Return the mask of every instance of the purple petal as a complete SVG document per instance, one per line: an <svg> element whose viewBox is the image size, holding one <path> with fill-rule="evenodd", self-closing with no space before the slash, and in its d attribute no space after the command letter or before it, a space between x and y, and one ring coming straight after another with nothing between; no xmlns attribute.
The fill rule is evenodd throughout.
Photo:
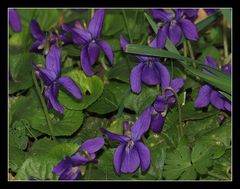
<svg viewBox="0 0 240 189"><path fill-rule="evenodd" d="M38 40L45 40L45 34L41 29L37 21L35 20L31 20L30 26L33 37Z"/></svg>
<svg viewBox="0 0 240 189"><path fill-rule="evenodd" d="M59 48L55 45L51 45L49 52L46 57L46 68L49 70L53 71L58 75L60 74L61 60L61 49Z"/></svg>
<svg viewBox="0 0 240 189"><path fill-rule="evenodd" d="M153 105L154 109L158 112L161 112L165 110L166 108L166 104L165 106L166 101L164 97L162 96L158 96L154 102Z"/></svg>
<svg viewBox="0 0 240 189"><path fill-rule="evenodd" d="M184 13L187 17L188 18L195 19L198 15L198 13L199 9L181 9L185 12Z"/></svg>
<svg viewBox="0 0 240 189"><path fill-rule="evenodd" d="M231 74L232 68L231 69L231 64L230 63L225 65L220 69L226 73Z"/></svg>
<svg viewBox="0 0 240 189"><path fill-rule="evenodd" d="M227 101L224 102L224 107L226 110L231 112L231 103Z"/></svg>
<svg viewBox="0 0 240 189"><path fill-rule="evenodd" d="M82 97L81 91L80 90L76 83L69 77L65 76L64 76L60 78L59 78L57 82L63 87L73 96L77 99L81 99Z"/></svg>
<svg viewBox="0 0 240 189"><path fill-rule="evenodd" d="M195 107L198 108L206 107L209 104L210 100L210 96L212 89L209 85L203 85L200 89L198 95L195 100Z"/></svg>
<svg viewBox="0 0 240 189"><path fill-rule="evenodd" d="M145 81L143 82L149 85L153 85L160 84L161 81L159 76L158 69L156 67L155 63L151 64L145 64L142 70L142 76L141 74L142 80L143 81Z"/></svg>
<svg viewBox="0 0 240 189"><path fill-rule="evenodd" d="M176 20L180 19L183 15L184 14L183 9L173 9L175 16L175 20Z"/></svg>
<svg viewBox="0 0 240 189"><path fill-rule="evenodd" d="M45 43L45 40L36 40L32 45L30 49L30 53L31 52L41 53L43 51Z"/></svg>
<svg viewBox="0 0 240 189"><path fill-rule="evenodd" d="M131 90L136 93L139 93L141 90L141 81L142 83L141 79L142 69L144 65L144 63L141 63L139 64L132 69L130 75L130 80Z"/></svg>
<svg viewBox="0 0 240 189"><path fill-rule="evenodd" d="M59 178L59 180L76 180L79 176L81 172L80 171L80 167L74 167L70 168L70 167L64 172L63 172Z"/></svg>
<svg viewBox="0 0 240 189"><path fill-rule="evenodd" d="M20 15L18 13L15 9L9 9L9 22L14 32L21 32L21 29L22 27Z"/></svg>
<svg viewBox="0 0 240 189"><path fill-rule="evenodd" d="M67 156L64 160L60 161L52 170L52 172L59 176L70 166L71 166L71 158Z"/></svg>
<svg viewBox="0 0 240 189"><path fill-rule="evenodd" d="M122 159L121 172L126 173L131 173L135 172L138 167L139 167L140 161L139 155L137 149L133 147L132 149L129 149L127 146L123 152L122 157Z"/></svg>
<svg viewBox="0 0 240 189"><path fill-rule="evenodd" d="M58 94L58 90L57 86L53 85L51 85L45 92L45 94L46 98L50 101L48 102L52 104L51 105L54 109L62 114L64 113L64 107L60 104L59 103L57 99Z"/></svg>
<svg viewBox="0 0 240 189"><path fill-rule="evenodd" d="M170 83L170 87L173 88L176 93L181 89L184 84L184 80L180 78L179 78L172 80ZM172 91L170 90L166 90L165 93L166 96L170 96L174 95Z"/></svg>
<svg viewBox="0 0 240 189"><path fill-rule="evenodd" d="M224 99L222 98L223 96L218 92L214 90L212 90L210 97L210 101L212 105L218 109L222 109L223 111L224 107Z"/></svg>
<svg viewBox="0 0 240 189"><path fill-rule="evenodd" d="M75 28L79 29L84 31L84 28L79 20L76 20L74 24Z"/></svg>
<svg viewBox="0 0 240 189"><path fill-rule="evenodd" d="M157 48L157 36L150 42L149 46L155 48Z"/></svg>
<svg viewBox="0 0 240 189"><path fill-rule="evenodd" d="M149 129L151 118L152 109L153 108L149 107L145 109L134 124L133 125L131 128L131 137L133 141L135 141L140 140L143 134Z"/></svg>
<svg viewBox="0 0 240 189"><path fill-rule="evenodd" d="M217 64L212 57L208 56L207 56L204 63L209 66L217 69Z"/></svg>
<svg viewBox="0 0 240 189"><path fill-rule="evenodd" d="M87 159L87 158L82 156L78 154L75 154L71 156L71 159L74 165L84 165L90 161L92 161Z"/></svg>
<svg viewBox="0 0 240 189"><path fill-rule="evenodd" d="M48 86L52 84L52 83L56 78L57 77L55 73L55 72L52 71L47 69L42 68L38 68L36 64L33 62L32 61L33 68L38 72L38 76L40 76L44 83L44 84Z"/></svg>
<svg viewBox="0 0 240 189"><path fill-rule="evenodd" d="M81 150L85 150L89 152L90 153L94 153L101 149L103 147L104 143L104 139L101 137L97 137L93 139L90 139L86 141L82 144L81 144L80 148Z"/></svg>
<svg viewBox="0 0 240 189"><path fill-rule="evenodd" d="M216 8L213 8L211 9L204 9L208 15L211 15L220 9Z"/></svg>
<svg viewBox="0 0 240 189"><path fill-rule="evenodd" d="M95 64L99 56L100 50L99 46L95 43L90 43L88 46L88 54L92 56L89 56L90 61L91 65Z"/></svg>
<svg viewBox="0 0 240 189"><path fill-rule="evenodd" d="M81 59L80 57L81 61L81 66L84 72L87 76L92 76L94 74L92 70L91 65L90 58L89 58L87 46L86 46L82 48L81 55Z"/></svg>
<svg viewBox="0 0 240 189"><path fill-rule="evenodd" d="M169 28L169 24L165 24L162 28L159 28L157 35L157 47L160 48L164 48L165 46L168 33Z"/></svg>
<svg viewBox="0 0 240 189"><path fill-rule="evenodd" d="M170 82L170 75L167 69L164 65L159 62L155 62L157 63L155 64L158 69L161 83L162 90L163 89L168 86L169 86Z"/></svg>
<svg viewBox="0 0 240 189"><path fill-rule="evenodd" d="M158 113L156 114L151 116L151 124L150 126L153 132L158 133L160 133L162 130L165 120L165 118L160 114L162 113Z"/></svg>
<svg viewBox="0 0 240 189"><path fill-rule="evenodd" d="M74 28L68 25L64 24L63 23L62 28L63 30L70 33L72 36L74 42L79 45L85 45L91 41L92 39L91 35L90 33L80 29Z"/></svg>
<svg viewBox="0 0 240 189"><path fill-rule="evenodd" d="M100 128L100 130L102 133L107 135L110 140L114 140L119 141L124 143L129 141L131 139L129 137L122 135L112 133L103 128Z"/></svg>
<svg viewBox="0 0 240 189"><path fill-rule="evenodd" d="M141 170L144 172L149 168L150 164L150 158L151 158L149 149L141 142L138 142L135 144L140 158Z"/></svg>
<svg viewBox="0 0 240 189"><path fill-rule="evenodd" d="M159 20L166 22L171 21L169 20L173 19L173 15L174 14L170 13L167 12L163 10L165 9L150 9L150 11L154 19Z"/></svg>
<svg viewBox="0 0 240 189"><path fill-rule="evenodd" d="M126 51L126 47L128 43L125 37L121 35L120 36L120 42L121 46L123 49L123 51Z"/></svg>
<svg viewBox="0 0 240 189"><path fill-rule="evenodd" d="M104 41L99 41L98 44L102 49L107 57L111 64L113 64L114 58L113 54L112 49L108 42Z"/></svg>
<svg viewBox="0 0 240 189"><path fill-rule="evenodd" d="M173 106L174 105L176 101L175 97L170 97L167 99L167 103L169 108Z"/></svg>
<svg viewBox="0 0 240 189"><path fill-rule="evenodd" d="M71 40L66 36L63 34L59 34L59 36L60 40L64 43L62 44L65 45L72 43L72 40Z"/></svg>
<svg viewBox="0 0 240 189"><path fill-rule="evenodd" d="M98 39L100 36L101 31L102 29L104 18L105 13L104 9L99 9L101 10L97 10L91 20L88 27L88 31L92 34L92 38Z"/></svg>
<svg viewBox="0 0 240 189"><path fill-rule="evenodd" d="M169 38L174 45L178 44L181 39L182 35L182 31L178 24L176 23L172 24L174 25L170 25L169 30Z"/></svg>
<svg viewBox="0 0 240 189"><path fill-rule="evenodd" d="M186 19L180 19L178 22L178 23L180 26L184 34L184 35L187 39L194 40L198 40L199 36L198 37L198 32L196 27L190 20Z"/></svg>
<svg viewBox="0 0 240 189"><path fill-rule="evenodd" d="M125 151L126 146L127 145L123 143L119 145L116 150L114 154L114 167L117 173L120 174L121 167L122 163L123 160L122 160L124 149Z"/></svg>

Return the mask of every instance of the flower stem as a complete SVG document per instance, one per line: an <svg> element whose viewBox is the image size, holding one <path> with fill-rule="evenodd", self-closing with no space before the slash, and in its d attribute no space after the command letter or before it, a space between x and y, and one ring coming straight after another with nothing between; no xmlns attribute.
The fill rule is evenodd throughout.
<svg viewBox="0 0 240 189"><path fill-rule="evenodd" d="M129 36L130 43L134 42L132 41L132 37L130 32L127 18L126 13L124 9L122 9L123 17L124 17L124 21L126 26L127 32Z"/></svg>
<svg viewBox="0 0 240 189"><path fill-rule="evenodd" d="M185 40L183 43L184 57L187 57L187 44Z"/></svg>
<svg viewBox="0 0 240 189"><path fill-rule="evenodd" d="M188 50L189 48L190 55L193 60L195 60L195 57L193 51L192 46L189 40L187 40ZM194 61L193 62L193 67L196 68L196 65Z"/></svg>
<svg viewBox="0 0 240 189"><path fill-rule="evenodd" d="M171 90L173 93L177 101L178 110L179 126L177 126L178 130L178 136L179 138L178 138L180 142L180 138L182 138L183 136L182 120L181 109L181 105L177 94L173 88L171 87L166 87L163 89L163 94L165 99L165 91L167 90Z"/></svg>
<svg viewBox="0 0 240 189"><path fill-rule="evenodd" d="M54 135L53 129L50 118L49 116L47 107L44 99L41 93L41 91L37 81L36 76L34 71L33 69L32 74L33 79L37 92L39 97L42 105L46 120L47 120L47 122L51 135L52 139L55 141L56 139Z"/></svg>
<svg viewBox="0 0 240 189"><path fill-rule="evenodd" d="M225 21L223 21L223 36L224 50L224 55L226 59L228 56L228 47L227 37L227 33L226 29L227 31L226 25L227 25Z"/></svg>

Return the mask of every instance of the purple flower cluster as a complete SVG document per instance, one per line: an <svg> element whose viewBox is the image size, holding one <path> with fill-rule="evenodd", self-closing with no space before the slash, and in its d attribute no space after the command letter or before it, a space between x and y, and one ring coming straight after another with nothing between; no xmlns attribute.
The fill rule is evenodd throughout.
<svg viewBox="0 0 240 189"><path fill-rule="evenodd" d="M50 48L49 52L46 57L46 68L39 68L33 61L32 64L37 74L43 81L47 88L45 92L45 96L47 99L47 104L49 109L53 108L57 111L61 113L65 112L64 111L64 108L57 100L58 95L59 87L62 87L68 91L71 95L77 99L81 99L82 97L81 91L74 81L69 77L67 76L60 77L61 63L61 50L54 43Z"/></svg>
<svg viewBox="0 0 240 189"><path fill-rule="evenodd" d="M231 102L228 100L218 91L212 86L208 84L204 84L200 89L198 95L195 100L195 107L198 108L208 107L209 103L219 110L225 110L230 112L231 110ZM211 57L207 57L205 61L205 64L214 68L217 68L217 64L216 63ZM225 64L227 65L223 66L221 70L224 72L228 74L231 74L231 64ZM206 70L202 70L206 73L209 74L211 74L212 73Z"/></svg>
<svg viewBox="0 0 240 189"><path fill-rule="evenodd" d="M69 26L71 25L63 24L62 26L63 30L70 33L72 36L74 42L78 45L83 46L81 53L80 60L82 68L86 75L91 76L94 74L92 70L91 66L95 64L99 56L100 50L101 48L105 54L112 65L114 60L112 49L108 42L101 40L100 41L100 36L103 24L105 12L103 9L99 9L101 10L97 10L95 14L91 20L88 27L88 29L86 32L84 29L81 25L79 21L76 22L74 27Z"/></svg>
<svg viewBox="0 0 240 189"><path fill-rule="evenodd" d="M164 88L167 86L170 80L170 76L167 69L164 65L159 62L158 58L147 56L136 55L135 57L139 60L139 64L132 69L130 76L130 83L132 91L136 93L140 93L141 89L141 86L142 80L145 84L150 85L154 85L161 84L161 87ZM120 42L123 49L125 51L128 43L126 39L122 36L120 38ZM150 44L151 47L155 47L156 49L156 41L153 40Z"/></svg>
<svg viewBox="0 0 240 189"><path fill-rule="evenodd" d="M197 29L195 25L192 20L194 20L192 18L196 17L196 15L197 11L195 10L189 11L191 10L177 9L150 9L151 13L154 19L159 22L159 20L162 24L158 31L157 36L157 48L161 48L165 47L165 45L167 37L169 38L174 45L178 44L183 36L187 39L196 41L199 38Z"/></svg>
<svg viewBox="0 0 240 189"><path fill-rule="evenodd" d="M96 163L98 162L96 158L96 152L100 150L103 147L104 143L104 139L101 137L97 137L93 139L90 139L81 144L79 148L71 157L67 156L66 156L64 160L60 161L53 169L52 172L59 176L59 180L75 180L79 177L81 173L81 169L80 166L83 166L89 163Z"/></svg>

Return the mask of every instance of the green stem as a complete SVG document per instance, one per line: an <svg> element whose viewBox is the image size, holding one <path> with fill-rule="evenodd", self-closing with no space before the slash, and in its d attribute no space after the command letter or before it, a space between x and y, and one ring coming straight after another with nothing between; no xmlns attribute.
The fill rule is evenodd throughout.
<svg viewBox="0 0 240 189"><path fill-rule="evenodd" d="M184 57L187 57L187 44L185 40L183 43Z"/></svg>
<svg viewBox="0 0 240 189"><path fill-rule="evenodd" d="M211 172L208 172L208 175L216 178L222 180L228 180L230 179L221 175L216 174Z"/></svg>
<svg viewBox="0 0 240 189"><path fill-rule="evenodd" d="M94 14L94 8L92 8L91 11L91 20L93 18Z"/></svg>
<svg viewBox="0 0 240 189"><path fill-rule="evenodd" d="M181 109L181 105L177 94L173 88L171 87L165 87L163 90L163 94L165 99L165 91L167 90L171 90L173 93L177 101L178 111L179 115L178 115L179 117L179 121L178 132L179 142L181 137L182 139L183 135L182 120Z"/></svg>
<svg viewBox="0 0 240 189"><path fill-rule="evenodd" d="M38 140L36 136L32 133L28 127L24 124L25 127L32 136L36 141Z"/></svg>
<svg viewBox="0 0 240 189"><path fill-rule="evenodd" d="M193 51L192 46L189 40L187 40L188 50L189 48L190 55L193 60L195 60L195 57ZM194 61L193 62L193 67L196 68L196 65Z"/></svg>
<svg viewBox="0 0 240 189"><path fill-rule="evenodd" d="M91 176L92 163L91 165L91 162L88 166L88 175L87 180L90 180Z"/></svg>
<svg viewBox="0 0 240 189"><path fill-rule="evenodd" d="M132 41L132 37L130 32L127 18L126 13L124 9L122 9L123 17L124 17L124 21L126 26L127 32L129 36L130 43L134 42Z"/></svg>
<svg viewBox="0 0 240 189"><path fill-rule="evenodd" d="M56 140L55 136L54 135L53 129L50 118L49 116L47 107L44 99L41 93L41 91L36 78L34 70L33 69L32 74L33 79L37 92L39 97L42 105L45 116L45 117L47 121L48 126L51 133L52 139L55 140Z"/></svg>
<svg viewBox="0 0 240 189"><path fill-rule="evenodd" d="M228 46L227 37L226 26L226 22L223 21L223 35L224 49L224 55L226 59L228 56Z"/></svg>
<svg viewBox="0 0 240 189"><path fill-rule="evenodd" d="M124 101L126 97L130 94L131 90L130 86L126 91L122 97L118 111L116 115L116 118L120 117L122 115L124 108Z"/></svg>

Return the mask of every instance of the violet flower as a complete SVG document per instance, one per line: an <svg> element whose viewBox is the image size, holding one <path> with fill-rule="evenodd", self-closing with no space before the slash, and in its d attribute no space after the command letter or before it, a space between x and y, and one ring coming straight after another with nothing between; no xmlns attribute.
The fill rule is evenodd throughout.
<svg viewBox="0 0 240 189"><path fill-rule="evenodd" d="M209 14L209 16L213 14L220 9L218 8L210 8L206 9L207 8L204 9L207 14L208 16Z"/></svg>
<svg viewBox="0 0 240 189"><path fill-rule="evenodd" d="M14 32L21 32L22 25L20 16L17 11L17 10L12 8L8 10L9 12L9 22Z"/></svg>
<svg viewBox="0 0 240 189"><path fill-rule="evenodd" d="M174 45L178 44L180 41L183 35L187 39L196 41L199 38L197 29L193 22L189 19L188 18L185 13L184 10L180 9L151 9L150 11L153 17L156 21L162 21L163 23L161 27L159 29L157 35L157 46L158 48L162 48L164 47L166 42L166 38L168 37Z"/></svg>
<svg viewBox="0 0 240 189"><path fill-rule="evenodd" d="M193 8L189 8L185 9L182 9L184 13L184 14L186 17L186 18L191 20L192 21L193 21L197 18L199 9Z"/></svg>
<svg viewBox="0 0 240 189"><path fill-rule="evenodd" d="M120 142L120 144L117 148L114 155L114 167L117 173L117 174L126 173L132 173L136 171L139 166L140 165L143 172L147 170L149 168L150 164L150 152L148 148L141 141L141 139L144 134L149 128L151 117L151 108L147 108L140 116L131 128L131 130L124 135L115 134L110 132L103 128L100 128L101 132L107 135L110 140L115 140Z"/></svg>
<svg viewBox="0 0 240 189"><path fill-rule="evenodd" d="M145 84L150 85L154 85L161 84L162 88L166 87L170 81L170 77L169 73L167 69L164 65L159 62L158 58L147 56L135 55L135 57L139 60L139 64L132 69L130 75L130 80L131 90L136 93L140 93L141 90L142 80ZM126 47L128 43L126 39L122 36L120 36L120 42L122 47L124 51L126 51ZM156 40L153 40L150 44L151 47L156 47Z"/></svg>
<svg viewBox="0 0 240 189"><path fill-rule="evenodd" d="M105 54L112 65L114 60L112 49L108 42L101 40L100 41L100 36L103 24L104 16L105 13L103 9L101 9L96 11L88 26L88 30L86 32L79 22L73 27L69 25L63 24L62 26L63 30L70 33L72 36L74 42L78 45L84 46L83 47L81 53L81 59L80 57L81 66L83 70L86 75L91 76L94 74L92 69L91 66L95 64L99 56L100 50L101 48Z"/></svg>
<svg viewBox="0 0 240 189"><path fill-rule="evenodd" d="M55 44L59 45L59 42L61 46L64 45L71 43L71 39L70 41L63 33L59 33L59 35L57 31L52 31L48 32L42 31L37 21L36 20L32 20L30 24L31 31L33 36L36 40L32 45L32 46L30 50L31 52L40 53L41 53L45 50L43 49L47 49L47 51L43 53L47 54L48 53L48 49L51 45Z"/></svg>
<svg viewBox="0 0 240 189"><path fill-rule="evenodd" d="M32 61L33 66L36 71L37 75L42 79L47 88L45 92L45 96L47 99L47 104L49 109L53 108L57 111L61 113L63 113L65 108L61 105L60 105L57 99L59 88L60 87L62 87L66 89L71 95L77 99L81 99L82 97L81 91L74 81L69 77L68 76L64 76L60 77L61 61L61 50L56 45L52 45L50 48L48 55L46 57L46 68L41 68L37 67Z"/></svg>
<svg viewBox="0 0 240 189"><path fill-rule="evenodd" d="M103 147L104 143L104 139L101 137L96 137L96 138L85 141L79 148L76 153L74 153L71 157L67 156L64 160L60 161L52 170L52 172L59 176L59 180L75 180L80 176L81 172L80 166L82 165L86 165L88 163L97 163L96 157L95 153L101 149Z"/></svg>
<svg viewBox="0 0 240 189"><path fill-rule="evenodd" d="M167 89L166 88L164 95L160 96L157 96L155 101L153 102L152 107L151 122L150 127L154 133L159 133L161 132L165 121L165 117L168 109L172 107L175 104L176 100L176 99L173 92L171 90ZM176 78L169 83L168 87L171 87L177 94L182 87L184 83L184 80L180 78Z"/></svg>
<svg viewBox="0 0 240 189"><path fill-rule="evenodd" d="M210 104L209 103L219 110L224 110L231 111L231 102L227 99L219 92L212 86L208 84L204 84L200 89L198 95L195 100L195 108L201 108L206 107ZM205 64L214 68L217 68L217 64L216 63L211 57L207 57L205 61ZM222 71L226 73L231 74L231 64L228 64L222 67ZM204 72L208 74L211 74L211 72L204 69Z"/></svg>

